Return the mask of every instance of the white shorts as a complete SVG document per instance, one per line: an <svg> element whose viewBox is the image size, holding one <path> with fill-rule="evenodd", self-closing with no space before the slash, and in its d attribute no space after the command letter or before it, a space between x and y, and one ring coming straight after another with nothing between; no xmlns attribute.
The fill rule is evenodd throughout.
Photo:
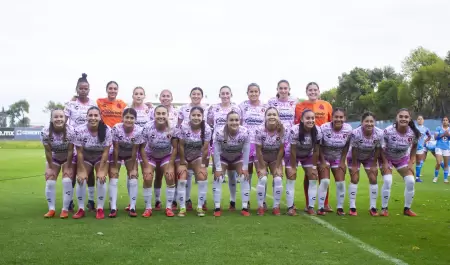
<svg viewBox="0 0 450 265"><path fill-rule="evenodd" d="M436 155L447 156L445 157L450 156L450 150L443 150L439 148L435 148L435 153Z"/></svg>
<svg viewBox="0 0 450 265"><path fill-rule="evenodd" d="M427 153L427 149L426 148L422 148L424 149L418 150L416 152L417 155L421 155Z"/></svg>

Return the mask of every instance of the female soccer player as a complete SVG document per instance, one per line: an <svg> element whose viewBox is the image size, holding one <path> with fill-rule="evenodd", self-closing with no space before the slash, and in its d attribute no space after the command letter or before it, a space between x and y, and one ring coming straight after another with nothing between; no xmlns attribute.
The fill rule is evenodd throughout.
<svg viewBox="0 0 450 265"><path fill-rule="evenodd" d="M84 198L86 190L85 185L89 174L95 167L95 174L97 178L97 210L96 219L104 219L104 213L103 208L106 195L106 176L108 172L108 165L107 161L112 140L111 130L102 120L99 108L95 107L91 107L87 113L87 124L80 126L75 129L73 142L76 147L77 155L77 187L76 194L78 198L78 203L79 209L73 217L75 220L85 216L84 207Z"/></svg>
<svg viewBox="0 0 450 265"><path fill-rule="evenodd" d="M63 171L63 181L63 205L60 218L67 218L68 216L69 205L72 199L73 190L72 183L73 174L72 153L68 155L69 145L73 145L69 141L71 130L66 124L64 111L60 109L51 110L51 120L49 125L42 130L41 135L41 141L45 149L45 156L47 161L45 175L46 183L45 192L49 210L44 216L46 218L51 218L55 216L56 186L56 180L62 168ZM73 146L69 149L73 151Z"/></svg>
<svg viewBox="0 0 450 265"><path fill-rule="evenodd" d="M304 110L308 109L312 110L315 114L315 119L316 125L320 126L327 122L331 122L332 111L332 107L330 103L319 99L320 95L320 90L318 84L314 82L309 82L306 87L306 92L308 99L307 101L300 102L296 104L295 111L295 118L294 123L297 124L301 121L301 114ZM304 179L304 190L305 194L306 206L305 211L309 210L308 209L308 188L309 182L307 176ZM333 212L328 202L328 191L325 200L325 205L324 210L327 212Z"/></svg>
<svg viewBox="0 0 450 265"><path fill-rule="evenodd" d="M177 146L178 142L174 135L174 129L170 127L168 119L168 109L160 104L155 109L154 113L155 117L155 121L148 124L144 129L143 134L146 145L141 145L141 154L142 160L141 165L144 177L144 194L145 208L146 208L142 216L145 217L150 217L152 214L152 195L153 173L156 167L160 166L165 176L167 188L166 189L166 207L165 212L167 217L173 217L174 214L171 208L172 202L174 198L175 189L174 166L174 161L177 154Z"/></svg>
<svg viewBox="0 0 450 265"><path fill-rule="evenodd" d="M238 112L232 111L226 116L227 123L222 130L214 132L214 137L213 141L214 147L214 159L215 167L213 187L213 194L215 206L214 216L218 217L221 216L221 210L220 206L221 202L221 189L223 174L226 170L236 170L241 177L241 182L242 209L241 214L244 216L249 216L248 205L250 190L248 167L248 162L250 147L249 131L244 127L240 125L240 117Z"/></svg>
<svg viewBox="0 0 450 265"><path fill-rule="evenodd" d="M448 163L450 155L450 148L449 139L450 135L449 124L449 119L446 115L442 119L442 125L437 127L435 133L436 144L435 153L437 164L442 166L444 171L444 183L448 183ZM434 177L433 182L437 183L439 172L439 166L436 166L435 174Z"/></svg>
<svg viewBox="0 0 450 265"><path fill-rule="evenodd" d="M129 180L129 188L130 206L129 217L137 217L135 208L138 191L137 168L137 154L140 144L144 144L143 133L143 128L135 123L137 119L138 115L136 110L132 108L126 108L123 113L123 122L115 125L112 129L113 150L109 157L109 164L110 162L109 173L110 178L109 187L109 191L111 207L111 211L109 217L113 218L116 217L117 211L117 186L121 164L121 162L124 162L127 172L127 177Z"/></svg>
<svg viewBox="0 0 450 265"><path fill-rule="evenodd" d="M226 118L228 113L232 111L240 113L239 107L235 104L231 102L232 93L231 89L227 86L222 86L219 91L219 96L221 100L221 103L211 105L208 110L208 114L207 121L208 125L216 132L222 130L227 122ZM230 192L230 203L229 210L235 210L236 192L236 178L237 176L236 171L228 170L228 181ZM215 152L212 148L211 153Z"/></svg>
<svg viewBox="0 0 450 265"><path fill-rule="evenodd" d="M197 215L201 217L205 216L205 212L202 208L206 200L207 192L207 167L209 160L208 152L209 146L209 142L211 138L211 131L209 127L205 126L205 122L203 118L204 110L200 107L192 107L190 113L190 121L188 125L183 125L179 131L178 129L179 147L179 160L176 164L178 179L177 194L180 205L180 209L178 216L182 217L186 215L185 199L186 189L187 169L189 168L193 170L198 184L198 194Z"/></svg>
<svg viewBox="0 0 450 265"><path fill-rule="evenodd" d="M196 106L201 107L204 111L203 119L205 119L205 121L208 116L207 111L207 106L201 103L204 94L202 89L199 87L195 87L191 90L190 95L191 103L181 106L178 113L178 126L189 123L189 114L192 107ZM194 173L192 170L188 170L187 180L186 193L186 207L188 211L193 210L192 203L190 198L190 194L192 186L192 177ZM177 206L175 200L172 209L176 209ZM210 164L208 163L207 167Z"/></svg>
<svg viewBox="0 0 450 265"><path fill-rule="evenodd" d="M426 145L431 138L431 133L429 129L422 124L424 124L424 120L422 115L417 116L417 126L416 124L417 129L421 132L421 136L419 140L417 149L416 158L416 182L423 182L420 178L421 174L421 170L426 157L428 151L427 150Z"/></svg>
<svg viewBox="0 0 450 265"><path fill-rule="evenodd" d="M322 139L322 134L320 128L315 123L315 113L311 110L308 109L303 111L301 120L299 124L292 127L289 138L291 143L290 150L290 156L289 160L285 160L287 174L286 189L286 197L288 209L288 215L292 216L297 215L294 205L295 185L297 166L300 162L304 170L309 181L308 196L309 196L307 213L311 215L315 214L314 208L317 194L317 178L318 180L317 163L319 158L320 142Z"/></svg>
<svg viewBox="0 0 450 265"><path fill-rule="evenodd" d="M278 109L270 106L265 112L265 120L264 124L254 130L254 142L256 146L256 151L257 161L256 163L258 176L257 193L258 206L257 215L265 215L264 203L266 190L267 176L267 168L269 168L272 175L274 184L273 189L273 194L274 200L272 213L277 216L280 215L280 202L283 189L282 182L282 163L284 152L285 134L285 130L279 119Z"/></svg>
<svg viewBox="0 0 450 265"><path fill-rule="evenodd" d="M256 129L263 125L265 120L265 113L268 106L260 101L260 89L259 85L255 83L250 83L247 89L248 100L246 100L239 105L242 117L241 121L241 125L245 127L249 130L250 136L250 153L248 169L250 177L250 187L251 185L251 177L253 173L253 163L256 163L256 156L255 139ZM264 192L264 200L263 205L264 209L268 209L265 202L265 196L266 192ZM229 182L230 192L232 189L231 178ZM234 190L235 188L235 184L234 182Z"/></svg>
<svg viewBox="0 0 450 265"><path fill-rule="evenodd" d="M402 176L405 182L405 194L404 215L411 216L416 216L416 214L410 209L414 195L414 188L415 182L413 169L415 156L417 148L417 143L420 136L420 131L416 128L414 123L411 118L410 112L406 109L400 109L397 113L395 124L389 126L384 130L383 149L381 153L382 163L383 184L382 193L382 207L381 216L388 216L388 204L391 190L392 180L392 166L396 168L398 173Z"/></svg>
<svg viewBox="0 0 450 265"><path fill-rule="evenodd" d="M116 81L109 81L106 86L107 98L101 98L97 99L97 103L98 107L101 111L102 118L106 125L107 125L111 128L118 123L122 122L122 114L127 105L123 100L117 99L118 91L119 87Z"/></svg>
<svg viewBox="0 0 450 265"><path fill-rule="evenodd" d="M324 124L320 126L323 138L321 144L320 157L319 176L320 182L318 192L318 198L319 198L317 215L324 215L327 213L324 209L325 200L330 181L330 167L336 183L336 188L337 208L342 210L345 194L346 157L348 152L350 138L352 131L351 124L345 123L346 117L345 110L341 108L335 108L332 113L332 121ZM342 216L343 212L342 211L337 213Z"/></svg>
<svg viewBox="0 0 450 265"><path fill-rule="evenodd" d="M130 107L134 109L137 114L137 116L135 120L135 124L143 128L151 119L151 110L148 106L148 105L144 103L144 100L146 96L144 88L143 88L139 86L134 88L132 98L133 99L132 103Z"/></svg>
<svg viewBox="0 0 450 265"><path fill-rule="evenodd" d="M378 192L378 187L377 178L378 170L377 163L381 153L381 147L383 139L383 131L375 126L375 116L370 112L365 112L361 118L361 125L352 131L350 142L350 149L347 156L347 162L351 179L350 180L349 188L350 208L349 214L353 216L357 216L356 203L356 198L359 179L360 175L359 176L360 165L362 164L369 179L370 189L370 200L369 213L373 216L378 216L377 204ZM337 215L344 215L344 212L342 208L343 200L340 202L338 197L338 204Z"/></svg>

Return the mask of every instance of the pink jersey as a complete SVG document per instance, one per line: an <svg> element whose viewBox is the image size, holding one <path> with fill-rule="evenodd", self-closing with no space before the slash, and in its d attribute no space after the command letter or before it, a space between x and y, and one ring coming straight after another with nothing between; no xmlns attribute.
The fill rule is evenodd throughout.
<svg viewBox="0 0 450 265"><path fill-rule="evenodd" d="M262 152L264 159L264 161L269 162L275 161L277 159L279 148L280 150L280 144L284 146L285 140L286 135L281 136L276 132L272 133L268 132L263 124L255 129L255 144L262 147Z"/></svg>
<svg viewBox="0 0 450 265"><path fill-rule="evenodd" d="M182 121L182 124L188 124L188 123L190 119L190 111L193 106L191 104L187 104L182 106L179 108L178 116L178 119ZM207 110L207 106L202 104L202 105L198 106L201 107L204 111L203 119L206 120L208 116Z"/></svg>
<svg viewBox="0 0 450 265"><path fill-rule="evenodd" d="M64 112L66 117L68 117L68 121L67 123L73 128L77 127L86 123L87 121L87 113L88 109L94 106L97 106L96 102L90 99L89 99L87 103L83 103L81 102L77 99L76 101L70 101L65 104Z"/></svg>
<svg viewBox="0 0 450 265"><path fill-rule="evenodd" d="M73 129L69 126L66 127L66 136L64 139L64 133L56 133L55 130L52 134L52 137L50 137L49 130L49 125L42 130L41 134L40 139L43 145L47 146L48 144L51 148L52 154L52 158L57 159L55 160L63 161L67 160L68 148L71 139L73 139Z"/></svg>
<svg viewBox="0 0 450 265"><path fill-rule="evenodd" d="M179 130L177 136L180 140L184 140L184 147L185 159L189 162L194 160L202 156L202 148L203 148L201 136L201 131L194 132L189 124L187 125L182 125L181 130ZM209 142L211 138L211 129L207 126L205 126L204 138L204 142Z"/></svg>
<svg viewBox="0 0 450 265"><path fill-rule="evenodd" d="M343 152L344 148L351 138L352 128L350 124L344 123L340 131L335 131L332 126L332 122L328 122L320 126L323 137L321 143L322 148L324 156L327 161L340 160Z"/></svg>
<svg viewBox="0 0 450 265"><path fill-rule="evenodd" d="M147 142L145 149L146 153L152 157L157 159L162 158L169 156L172 152L172 137L174 136L175 128L169 128L163 131L158 131L154 123L155 122L149 122L145 127L143 132L144 138L144 142Z"/></svg>
<svg viewBox="0 0 450 265"><path fill-rule="evenodd" d="M102 155L105 148L111 146L112 142L112 136L111 129L107 126L105 140L102 142L100 142L96 134L94 137L90 132L88 128L87 124L76 127L74 131L74 136L72 140L73 144L78 147L81 146L83 147L83 155L85 161L94 161L100 159Z"/></svg>
<svg viewBox="0 0 450 265"><path fill-rule="evenodd" d="M300 144L299 139L299 128L300 124L299 124L292 126L292 127L290 131L289 142L290 140L291 145L296 145L296 154L297 158L303 158L309 156L313 154L314 147L316 143L312 143L312 141L310 133L305 132L304 136L304 140ZM316 141L321 141L323 137L322 134L320 127L316 125L317 133Z"/></svg>
<svg viewBox="0 0 450 265"><path fill-rule="evenodd" d="M177 125L178 121L179 113L178 109L173 106L172 105L169 109L168 113L169 119L169 124L171 128L173 128ZM150 111L150 121L154 121L154 112L155 108L151 108Z"/></svg>
<svg viewBox="0 0 450 265"><path fill-rule="evenodd" d="M220 102L219 104L215 104L210 106L208 110L207 121L208 124L213 127L215 131L220 130L223 128L227 121L227 116L230 111L234 111L238 113L240 117L241 115L242 117L240 109L236 104L232 103L231 104L230 106L225 108L221 106Z"/></svg>
<svg viewBox="0 0 450 265"><path fill-rule="evenodd" d="M248 129L249 130L251 139L250 138L251 143L255 143L255 133L257 129L258 128L265 123L265 112L268 107L266 104L261 103L257 106L251 105L249 100L246 100L239 105L242 115L241 120L242 118L242 125Z"/></svg>
<svg viewBox="0 0 450 265"><path fill-rule="evenodd" d="M112 142L118 142L119 150L119 157L132 157L132 151L133 145L138 145L144 143L143 128L135 124L133 131L128 135L124 130L123 123L117 123L112 129Z"/></svg>
<svg viewBox="0 0 450 265"><path fill-rule="evenodd" d="M372 135L368 137L364 135L362 127L358 127L352 131L350 143L350 148L347 157L351 158L352 154L352 148L358 148L358 155L357 159L360 161L365 161L370 159L374 157L376 147L381 147L383 140L383 130L376 127L375 126Z"/></svg>
<svg viewBox="0 0 450 265"><path fill-rule="evenodd" d="M242 157L243 159L243 169L247 169L248 165L249 154L250 148L250 138L248 130L244 127L240 126L236 135L232 136L228 134L227 140L225 138L223 129L214 133L214 162L217 169L221 169L221 160L225 160L229 162L235 161Z"/></svg>
<svg viewBox="0 0 450 265"><path fill-rule="evenodd" d="M291 97L289 97L287 101L282 101L280 100L276 97L273 98L271 98L268 102L268 106L273 107L274 107L278 110L280 119L280 120L288 133L290 128L294 123L295 109L295 108L297 101L297 100Z"/></svg>
<svg viewBox="0 0 450 265"><path fill-rule="evenodd" d="M141 106L134 106L136 107L130 106L130 107L136 110L137 115L135 124L143 128L147 123L151 120L150 115L154 113L151 113L151 109L146 105L144 104Z"/></svg>
<svg viewBox="0 0 450 265"><path fill-rule="evenodd" d="M414 144L417 144L418 140L415 136L413 130L408 127L406 134L400 134L393 125L391 125L384 129L383 143L382 141L383 146L383 150L388 160L399 160L409 155L411 146Z"/></svg>

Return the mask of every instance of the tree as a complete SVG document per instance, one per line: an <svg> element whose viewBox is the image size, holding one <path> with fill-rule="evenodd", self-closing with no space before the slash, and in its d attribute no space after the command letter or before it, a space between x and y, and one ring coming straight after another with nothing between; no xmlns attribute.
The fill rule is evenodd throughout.
<svg viewBox="0 0 450 265"><path fill-rule="evenodd" d="M446 58L444 60L449 66L450 64L450 51L448 51L447 54Z"/></svg>
<svg viewBox="0 0 450 265"><path fill-rule="evenodd" d="M377 114L377 118L381 120L389 120L396 116L396 112L398 109L398 89L401 84L402 83L398 81L393 79L382 80L378 85L378 88L376 92L373 97L374 109Z"/></svg>
<svg viewBox="0 0 450 265"><path fill-rule="evenodd" d="M403 72L408 78L412 78L412 75L416 72L422 67L431 65L441 60L441 59L437 54L426 49L420 46L411 52L409 56L402 62L402 66Z"/></svg>
<svg viewBox="0 0 450 265"><path fill-rule="evenodd" d="M332 89L322 92L320 96L321 99L329 102L332 106L336 105L337 88L332 88Z"/></svg>
<svg viewBox="0 0 450 265"><path fill-rule="evenodd" d="M5 107L2 107L2 111L0 113L0 127L7 127L7 117L8 115L4 108Z"/></svg>
<svg viewBox="0 0 450 265"><path fill-rule="evenodd" d="M59 109L64 109L64 104L57 102L51 101L50 99L46 105L43 110L44 113L48 113L52 111L52 110Z"/></svg>
<svg viewBox="0 0 450 265"><path fill-rule="evenodd" d="M17 125L25 126L25 125L30 123L29 118L28 121L25 118L25 113L29 113L29 104L27 100L20 100L10 105L8 112L7 110L7 112L10 119L10 125L11 127L15 127ZM16 124L16 119L20 119L20 122Z"/></svg>

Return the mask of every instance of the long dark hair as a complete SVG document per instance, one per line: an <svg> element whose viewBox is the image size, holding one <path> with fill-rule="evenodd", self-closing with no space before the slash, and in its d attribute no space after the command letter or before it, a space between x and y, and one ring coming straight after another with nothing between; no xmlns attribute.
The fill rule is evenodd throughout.
<svg viewBox="0 0 450 265"><path fill-rule="evenodd" d="M97 110L99 113L101 118L98 125L98 138L99 142L103 143L105 140L106 136L107 126L104 122L101 117L101 113L100 109L96 106L93 106L88 109L87 114L88 115L91 110Z"/></svg>
<svg viewBox="0 0 450 265"><path fill-rule="evenodd" d="M283 79L284 80L280 80L277 84L277 90L279 86L281 83L287 83L290 88L290 85L288 81ZM279 98L280 96L278 92L277 91L276 97ZM290 93L287 94L290 95Z"/></svg>
<svg viewBox="0 0 450 265"><path fill-rule="evenodd" d="M406 108L402 108L397 111L397 115L402 111L407 111L410 116L410 120L408 124L411 129L414 133L415 136L418 140L421 136L421 134L420 132L417 128L413 120L412 120L410 111ZM394 123L394 127L397 128L398 122L397 124L397 119Z"/></svg>
<svg viewBox="0 0 450 265"><path fill-rule="evenodd" d="M285 129L283 125L278 118L276 126L276 131L280 137L281 138L283 138L284 137ZM265 117L269 110L274 109L277 113L279 115L278 109L274 107L268 107L265 112ZM264 126L265 124L265 129L267 129L267 121L265 120Z"/></svg>
<svg viewBox="0 0 450 265"><path fill-rule="evenodd" d="M299 126L299 138L298 138L300 145L305 139L305 126L302 120L301 119ZM318 133L316 126L314 125L310 132L312 145L314 146L315 145L317 141L317 137ZM302 113L301 117L303 118L305 113L310 112L314 113L313 111L309 109L305 109Z"/></svg>
<svg viewBox="0 0 450 265"><path fill-rule="evenodd" d="M200 124L201 132L201 137L202 145L204 144L205 138L205 121L203 115L204 115L204 111L203 108L196 106L195 106L191 108L190 113L191 113L195 110L199 110L202 115L202 120Z"/></svg>
<svg viewBox="0 0 450 265"><path fill-rule="evenodd" d="M55 108L57 109L52 109L50 113L49 133L49 138L52 138L53 136L54 131L55 129L52 120L53 117L52 116L54 111L59 110L63 111L63 109L59 108ZM67 139L67 129L66 123L64 123L63 132L63 141L65 142Z"/></svg>
<svg viewBox="0 0 450 265"><path fill-rule="evenodd" d="M239 117L240 119L240 117L239 113L233 110L229 112L226 117L227 123L225 125L223 129L224 135L224 140L227 141L228 139L228 133L229 135L228 128L228 120L229 116L233 114L237 114Z"/></svg>

